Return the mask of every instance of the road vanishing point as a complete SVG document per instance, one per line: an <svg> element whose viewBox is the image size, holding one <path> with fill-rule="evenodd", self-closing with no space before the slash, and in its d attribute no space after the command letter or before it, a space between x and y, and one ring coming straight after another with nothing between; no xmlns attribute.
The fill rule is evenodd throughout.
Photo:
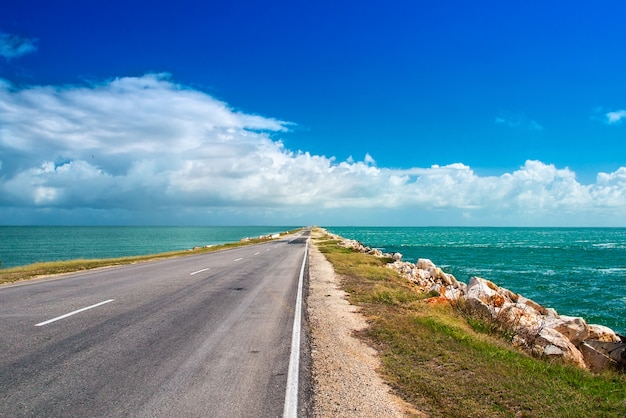
<svg viewBox="0 0 626 418"><path fill-rule="evenodd" d="M231 417L293 417L306 415L309 384L302 301L303 285L305 280L309 230L297 235L264 243L214 252L95 270L0 287L0 417L40 416Z"/></svg>

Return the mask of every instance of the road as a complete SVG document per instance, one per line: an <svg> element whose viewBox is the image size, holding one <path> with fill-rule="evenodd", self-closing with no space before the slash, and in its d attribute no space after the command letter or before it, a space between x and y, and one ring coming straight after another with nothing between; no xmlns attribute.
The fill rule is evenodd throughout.
<svg viewBox="0 0 626 418"><path fill-rule="evenodd" d="M302 236L222 251L97 270L48 279L0 287L0 416L126 416L209 417L277 417L283 415L298 283L306 249L306 234Z"/></svg>

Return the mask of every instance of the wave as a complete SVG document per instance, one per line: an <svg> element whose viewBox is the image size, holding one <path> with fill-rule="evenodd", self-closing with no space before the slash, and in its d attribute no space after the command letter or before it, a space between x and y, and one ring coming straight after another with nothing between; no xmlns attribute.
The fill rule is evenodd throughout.
<svg viewBox="0 0 626 418"><path fill-rule="evenodd" d="M626 274L626 267L610 267L606 268L590 267L574 267L571 271L577 274L584 274L591 275L596 274L611 275L615 275Z"/></svg>
<svg viewBox="0 0 626 418"><path fill-rule="evenodd" d="M592 247L596 248L609 249L622 249L626 248L625 244L614 242L611 242L607 243L600 243L592 244Z"/></svg>

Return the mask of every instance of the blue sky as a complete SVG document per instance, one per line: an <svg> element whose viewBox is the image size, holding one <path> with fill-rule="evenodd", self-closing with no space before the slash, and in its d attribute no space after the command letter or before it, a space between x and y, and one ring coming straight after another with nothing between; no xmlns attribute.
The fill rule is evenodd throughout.
<svg viewBox="0 0 626 418"><path fill-rule="evenodd" d="M180 1L164 6L138 1L83 2L23 0L4 5L0 20L0 224L203 224L438 225L626 226L626 47L625 2L609 1L594 4L582 1L476 2L446 1L342 2Z"/></svg>

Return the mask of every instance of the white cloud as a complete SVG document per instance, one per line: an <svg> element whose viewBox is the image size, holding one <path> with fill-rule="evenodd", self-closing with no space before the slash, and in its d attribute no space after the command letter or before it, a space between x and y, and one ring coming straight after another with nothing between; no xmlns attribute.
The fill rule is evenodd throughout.
<svg viewBox="0 0 626 418"><path fill-rule="evenodd" d="M288 150L276 136L288 130L290 123L270 118L242 113L202 92L176 84L163 74L121 78L97 85L60 87L44 86L17 89L0 82L0 218L5 222L34 222L45 218L47 222L100 222L123 223L122 216L130 222L175 223L211 223L340 224L409 224L553 225L626 224L626 168L598 174L595 184L579 184L573 171L538 161L528 161L517 170L497 176L480 176L464 163L398 170L378 166L370 153L361 161L336 162L335 158Z"/></svg>
<svg viewBox="0 0 626 418"><path fill-rule="evenodd" d="M626 110L619 110L617 111L609 112L605 114L607 123L612 124L617 124L621 123L622 119L626 118Z"/></svg>
<svg viewBox="0 0 626 418"><path fill-rule="evenodd" d="M543 126L537 122L527 117L523 114L515 114L508 112L501 112L494 120L495 124L503 125L514 128L529 130L534 131L539 131L543 130Z"/></svg>
<svg viewBox="0 0 626 418"><path fill-rule="evenodd" d="M36 47L34 41L31 39L14 34L0 33L0 55L8 59L16 58L36 51Z"/></svg>

